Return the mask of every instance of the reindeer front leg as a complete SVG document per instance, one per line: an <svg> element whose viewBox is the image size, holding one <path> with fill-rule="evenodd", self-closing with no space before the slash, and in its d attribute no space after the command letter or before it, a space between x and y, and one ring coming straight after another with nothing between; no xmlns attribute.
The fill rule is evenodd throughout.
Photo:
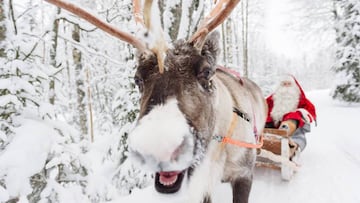
<svg viewBox="0 0 360 203"><path fill-rule="evenodd" d="M233 174L231 178L230 179L230 183L232 188L233 198L233 203L246 203L249 201L249 197L253 179L253 169L255 161L255 150L251 149L242 149L242 156L240 156L237 163L238 165L235 170L228 171L227 173L229 174Z"/></svg>
<svg viewBox="0 0 360 203"><path fill-rule="evenodd" d="M252 176L250 177L240 177L236 179L231 182L233 197L233 203L248 203L248 200L252 184Z"/></svg>
<svg viewBox="0 0 360 203"><path fill-rule="evenodd" d="M212 203L212 201L210 195L206 195L203 200L202 203Z"/></svg>

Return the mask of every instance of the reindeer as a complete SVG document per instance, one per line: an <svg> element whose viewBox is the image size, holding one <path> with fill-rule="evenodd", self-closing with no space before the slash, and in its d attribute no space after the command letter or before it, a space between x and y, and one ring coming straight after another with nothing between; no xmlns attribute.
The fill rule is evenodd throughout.
<svg viewBox="0 0 360 203"><path fill-rule="evenodd" d="M78 7L60 0L45 0L70 11L94 24L109 33L133 45L138 51L138 64L134 80L141 94L140 103L140 111L136 125L129 136L130 158L146 166L155 173L154 183L156 190L160 193L170 194L184 191L188 198L186 203L210 203L213 186L222 181L231 183L233 195L233 203L244 203L248 201L252 183L253 171L256 155L256 148L260 147L259 138L264 126L267 109L261 90L255 83L246 78L238 77L225 69L218 66L217 61L220 50L219 45L219 34L213 31L218 25L222 23L240 0L223 0L218 2L213 10L203 23L199 30L188 40L181 39L174 42L171 48L162 40L157 38L156 46L150 48L140 40L105 23ZM144 20L137 18L143 24L151 31L149 8L151 1L146 0L144 6ZM139 2L135 1L135 12L139 11Z"/></svg>

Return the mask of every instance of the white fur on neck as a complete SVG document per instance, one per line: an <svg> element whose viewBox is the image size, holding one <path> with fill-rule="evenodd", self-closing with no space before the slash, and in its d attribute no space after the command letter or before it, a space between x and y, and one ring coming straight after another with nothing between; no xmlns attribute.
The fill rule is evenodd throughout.
<svg viewBox="0 0 360 203"><path fill-rule="evenodd" d="M224 157L223 157L217 161L212 160L215 150L218 150L218 144L220 143L215 142L211 142L208 148L207 154L201 164L196 167L192 176L189 180L188 185L189 183L188 191L191 191L189 198L187 202L196 203L201 203L205 195L209 193L211 194L215 186L220 183L223 175Z"/></svg>

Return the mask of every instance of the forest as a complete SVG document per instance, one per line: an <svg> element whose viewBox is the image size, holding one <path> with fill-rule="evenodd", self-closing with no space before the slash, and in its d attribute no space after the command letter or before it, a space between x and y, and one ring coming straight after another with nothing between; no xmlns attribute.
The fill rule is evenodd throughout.
<svg viewBox="0 0 360 203"><path fill-rule="evenodd" d="M119 196L130 194L134 188L143 188L149 185L152 175L132 165L127 158L127 137L135 123L139 110L139 92L134 82L136 62L136 50L130 45L110 35L83 19L42 0L0 0L0 202L68 202L68 198L90 202L107 202ZM225 22L217 28L221 38L221 52L219 64L232 69L253 80L260 86L265 96L271 93L281 74L288 73L294 75L307 91L323 89L330 89L332 98L345 104L360 103L360 2L356 0L304 0L300 1L284 0L242 0ZM164 31L164 38L169 42L179 39L188 39L197 29L205 15L213 8L216 1L186 0L157 0L159 12L156 19ZM123 31L138 36L143 34L139 24L134 19L132 0L70 0L75 4Z"/></svg>

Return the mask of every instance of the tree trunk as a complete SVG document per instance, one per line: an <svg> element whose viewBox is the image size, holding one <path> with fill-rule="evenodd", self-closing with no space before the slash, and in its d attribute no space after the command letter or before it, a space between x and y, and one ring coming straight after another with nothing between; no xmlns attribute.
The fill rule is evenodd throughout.
<svg viewBox="0 0 360 203"><path fill-rule="evenodd" d="M164 34L169 36L171 40L172 41L173 41L177 38L179 31L181 16L181 11L182 5L181 7L182 2L180 1L172 7L168 7L167 2L164 0L159 0L158 4L161 17L161 22L154 22L157 23L161 23L161 24L164 29ZM165 18L169 18L169 16L164 14L165 11L171 13L172 17L170 21L169 19L164 20ZM170 24L165 24L168 23Z"/></svg>
<svg viewBox="0 0 360 203"><path fill-rule="evenodd" d="M89 122L90 128L90 134L91 142L94 142L94 130L93 119L92 102L91 86L90 77L90 72L89 67L86 71L87 90L88 96L88 104L89 114L90 124Z"/></svg>
<svg viewBox="0 0 360 203"><path fill-rule="evenodd" d="M244 71L243 73L245 77L247 77L249 76L248 69L248 2L247 0L243 0L242 5L242 35L243 53L243 65Z"/></svg>
<svg viewBox="0 0 360 203"><path fill-rule="evenodd" d="M59 21L58 19L54 19L52 31L52 45L50 51L50 64L53 68L57 68L56 56L57 54L58 37ZM49 100L50 104L54 105L55 101L55 78L53 75L51 78L50 76L49 93ZM60 8L57 8L57 14L60 14Z"/></svg>
<svg viewBox="0 0 360 203"><path fill-rule="evenodd" d="M223 49L222 47L223 57L224 66L225 66L229 65L227 63L227 56L226 41L226 31L225 26L224 24L221 25L222 43Z"/></svg>
<svg viewBox="0 0 360 203"><path fill-rule="evenodd" d="M170 1L159 0L158 4L161 15L161 24L164 29L165 35L168 35L172 42L178 39L188 39L193 32L193 28L197 27L203 14L203 10L204 6L199 0L192 1L191 5L187 3L183 0L179 0L177 4L172 3L167 3ZM169 16L164 14L165 11L171 13L171 20L168 20ZM189 7L184 7L187 6Z"/></svg>
<svg viewBox="0 0 360 203"><path fill-rule="evenodd" d="M83 67L81 61L81 51L76 48L73 48L73 61L75 66L76 82L77 101L78 121L82 136L81 138L82 140L87 133L88 133L88 129L87 124L88 123L87 118L85 99L86 93L85 94L84 81L84 76ZM72 39L77 42L80 42L80 29L79 25L74 25L74 29L72 33Z"/></svg>
<svg viewBox="0 0 360 203"><path fill-rule="evenodd" d="M226 49L227 56L226 54L227 59L227 63L228 67L233 67L233 58L234 54L233 49L234 44L232 42L232 34L233 30L231 28L232 20L233 19L229 18L223 23L225 27L225 31L226 35L225 34L226 42L226 47L223 48L224 51Z"/></svg>
<svg viewBox="0 0 360 203"><path fill-rule="evenodd" d="M6 36L6 28L4 8L4 2L2 1L0 1L0 57L2 58L6 56L5 50L5 46L4 44Z"/></svg>

